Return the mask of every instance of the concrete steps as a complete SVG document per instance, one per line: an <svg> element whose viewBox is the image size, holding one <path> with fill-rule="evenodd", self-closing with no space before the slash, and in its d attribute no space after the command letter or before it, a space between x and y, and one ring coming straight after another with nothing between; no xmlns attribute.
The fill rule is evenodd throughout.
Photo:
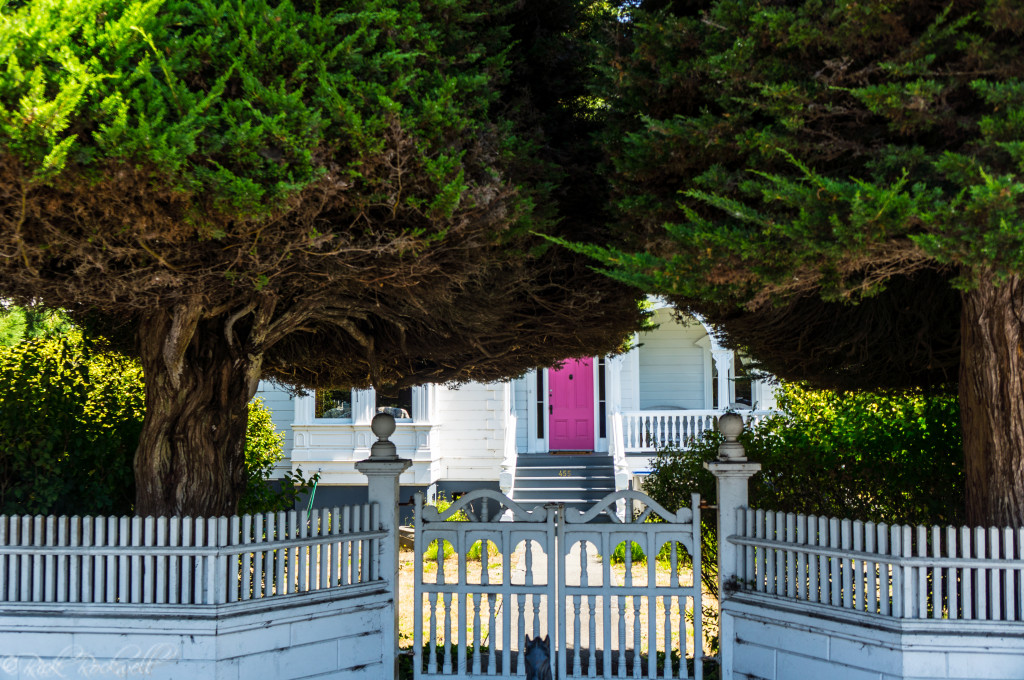
<svg viewBox="0 0 1024 680"><path fill-rule="evenodd" d="M562 503L579 508L589 506L615 490L614 467L610 456L603 454L576 455L538 454L521 454L517 461L516 479L513 491L513 500L527 504Z"/></svg>

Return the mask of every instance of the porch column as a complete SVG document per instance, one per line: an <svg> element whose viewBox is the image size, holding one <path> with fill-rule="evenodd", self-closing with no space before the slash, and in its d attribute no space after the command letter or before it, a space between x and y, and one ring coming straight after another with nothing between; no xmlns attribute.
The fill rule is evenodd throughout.
<svg viewBox="0 0 1024 680"><path fill-rule="evenodd" d="M725 349L712 350L712 355L718 372L717 381L717 394L718 410L727 410L731 401L730 394L730 375L733 367L734 357L734 351Z"/></svg>
<svg viewBox="0 0 1024 680"><path fill-rule="evenodd" d="M733 412L719 417L718 428L726 440L719 448L718 460L704 463L705 468L712 472L717 480L717 494L718 516L717 526L718 546L718 584L719 588L721 680L733 680L733 635L731 618L721 615L721 602L729 595L726 584L738 577L738 561L742 555L741 550L729 541L729 537L739 534L737 510L748 506L748 479L761 469L761 464L747 461L744 449L738 438L744 428L743 418Z"/></svg>
<svg viewBox="0 0 1024 680"><path fill-rule="evenodd" d="M398 667L398 611L399 591L398 526L399 476L413 464L411 460L398 458L396 445L388 440L396 428L394 418L388 414L378 414L372 419L371 428L378 439L371 447L370 458L356 463L355 468L368 478L368 496L371 502L379 503L380 529L388 533L388 537L379 541L379 574L388 581L392 596L391 602L383 615L383 636L384 671L383 680L396 680Z"/></svg>

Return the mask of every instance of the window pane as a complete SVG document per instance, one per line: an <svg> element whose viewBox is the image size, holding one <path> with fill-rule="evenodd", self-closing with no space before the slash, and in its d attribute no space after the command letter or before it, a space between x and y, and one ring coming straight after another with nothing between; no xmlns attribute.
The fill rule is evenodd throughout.
<svg viewBox="0 0 1024 680"><path fill-rule="evenodd" d="M315 391L315 418L352 418L352 410L351 389L329 389Z"/></svg>
<svg viewBox="0 0 1024 680"><path fill-rule="evenodd" d="M412 407L412 387L396 390L389 390L386 388L379 388L376 393L376 412L380 413L384 412L388 413L397 419L411 419Z"/></svg>
<svg viewBox="0 0 1024 680"><path fill-rule="evenodd" d="M537 415L537 439L543 439L545 435L545 428L544 424L545 420L544 407L544 373L545 369L537 369L536 373L537 383L537 401L536 405Z"/></svg>
<svg viewBox="0 0 1024 680"><path fill-rule="evenodd" d="M734 359L734 367L735 403L741 404L748 407L752 406L752 392L751 377L744 364L744 362L738 354Z"/></svg>

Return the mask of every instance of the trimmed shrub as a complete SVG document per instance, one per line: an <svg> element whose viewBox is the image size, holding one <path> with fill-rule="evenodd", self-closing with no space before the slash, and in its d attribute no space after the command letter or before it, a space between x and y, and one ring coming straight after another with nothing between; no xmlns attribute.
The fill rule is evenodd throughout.
<svg viewBox="0 0 1024 680"><path fill-rule="evenodd" d="M787 383L779 392L779 412L740 436L748 458L762 464L762 471L751 479L749 499L751 506L768 510L860 519L875 522L923 524L961 524L964 505L963 458L958 403L954 396L911 391L886 393L818 391ZM689 450L666 449L659 451L642 489L671 512L690 504L690 494L697 491L708 504L716 503L715 479L702 465L716 459L722 436L710 431ZM702 583L706 592L718 596L716 515L706 511L702 515Z"/></svg>
<svg viewBox="0 0 1024 680"><path fill-rule="evenodd" d="M81 336L76 330L59 337L26 340L11 346L0 346L0 445L0 514L132 514L135 495L133 462L144 415L143 372L136 361L105 350ZM247 490L239 505L240 512L264 512L292 509L298 495L308 492L315 478L304 479L301 472L287 474L280 484L266 482L276 463L283 458L283 434L274 429L270 413L257 398L250 404L246 446Z"/></svg>
<svg viewBox="0 0 1024 680"><path fill-rule="evenodd" d="M0 347L0 382L5 387L0 394L0 509L1 513L64 514L130 514L135 493L132 463L140 431L144 406L140 369L136 363L117 354L103 353L75 332L61 338L28 340L9 347Z"/></svg>

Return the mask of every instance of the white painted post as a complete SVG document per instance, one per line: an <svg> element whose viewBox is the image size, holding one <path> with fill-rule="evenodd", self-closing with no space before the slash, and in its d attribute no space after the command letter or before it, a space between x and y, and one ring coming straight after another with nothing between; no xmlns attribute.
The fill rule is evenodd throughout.
<svg viewBox="0 0 1024 680"><path fill-rule="evenodd" d="M717 375L717 401L718 409L723 411L729 408L731 401L730 378L734 361L734 354L733 350L721 349L714 349L712 354L718 374Z"/></svg>
<svg viewBox="0 0 1024 680"><path fill-rule="evenodd" d="M381 680L396 680L398 667L398 572L399 568L398 551L398 524L399 476L413 464L411 460L398 458L396 445L388 439L395 431L395 420L391 415L382 413L375 416L371 423L371 429L379 440L372 445L370 458L356 463L355 468L368 478L368 496L371 502L379 504L380 529L389 532L389 537L378 541L379 574L387 581L393 594L391 603L383 615L382 651L384 672ZM388 622L389 614L392 620Z"/></svg>
<svg viewBox="0 0 1024 680"><path fill-rule="evenodd" d="M743 418L736 413L726 413L718 419L718 428L726 440L719 448L719 457L717 461L705 463L705 467L715 475L717 482L718 523L717 521L720 618L720 656L722 680L733 680L733 661L734 643L731 619L721 614L721 603L728 595L724 584L742 576L736 573L740 548L728 541L728 537L740 534L742 529L738 524L737 509L748 507L748 480L761 469L761 464L747 461L743 447L737 440L744 427Z"/></svg>

